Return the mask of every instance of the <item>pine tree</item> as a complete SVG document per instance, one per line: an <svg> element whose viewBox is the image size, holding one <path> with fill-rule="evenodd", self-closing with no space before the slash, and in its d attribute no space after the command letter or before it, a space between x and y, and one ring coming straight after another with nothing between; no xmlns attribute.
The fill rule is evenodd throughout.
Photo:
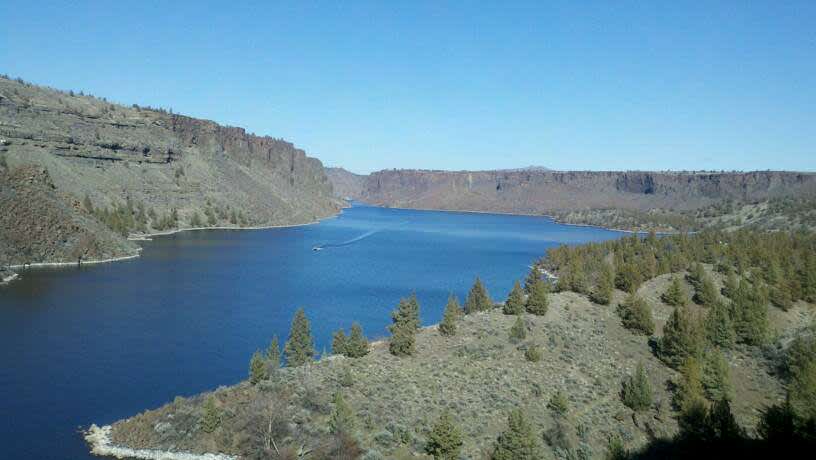
<svg viewBox="0 0 816 460"><path fill-rule="evenodd" d="M415 335L419 327L419 306L414 294L410 299L401 299L397 309L392 312L392 325L388 327L392 335L389 345L389 349L392 354L396 356L409 356L413 354L415 350Z"/></svg>
<svg viewBox="0 0 816 460"><path fill-rule="evenodd" d="M510 330L509 337L511 341L515 343L522 341L526 338L526 326L524 321L521 316L517 316L516 320Z"/></svg>
<svg viewBox="0 0 816 460"><path fill-rule="evenodd" d="M614 288L614 272L612 268L608 263L604 262L601 266L597 284L591 293L590 298L592 302L602 305L609 305L611 301Z"/></svg>
<svg viewBox="0 0 816 460"><path fill-rule="evenodd" d="M530 294L527 299L526 304L526 311L535 315L542 316L547 313L549 303L548 296L548 287L546 282L540 280L533 284Z"/></svg>
<svg viewBox="0 0 816 460"><path fill-rule="evenodd" d="M457 326L456 323L461 311L455 296L450 295L444 311L443 318L439 325L439 330L442 335L447 336L451 336L455 335Z"/></svg>
<svg viewBox="0 0 816 460"><path fill-rule="evenodd" d="M705 306L711 306L717 299L717 292L713 282L710 276L705 275L702 279L695 291L694 300L697 304Z"/></svg>
<svg viewBox="0 0 816 460"><path fill-rule="evenodd" d="M203 414L200 421L200 425L202 430L207 433L212 433L217 429L221 422L221 414L215 404L215 399L212 395L207 398L203 408Z"/></svg>
<svg viewBox="0 0 816 460"><path fill-rule="evenodd" d="M703 266L699 263L694 263L690 268L686 276L687 281L691 284L696 292L700 287L704 278L707 276Z"/></svg>
<svg viewBox="0 0 816 460"><path fill-rule="evenodd" d="M678 277L673 277L671 283L664 294L661 296L661 300L666 304L677 307L688 304L688 296Z"/></svg>
<svg viewBox="0 0 816 460"><path fill-rule="evenodd" d="M357 422L355 414L349 404L345 401L340 392L334 394L333 403L333 407L328 421L330 432L334 434L342 433L351 435L356 431Z"/></svg>
<svg viewBox="0 0 816 460"><path fill-rule="evenodd" d="M706 396L711 401L718 401L722 399L729 399L732 395L732 388L730 380L730 372L728 364L723 354L720 350L715 348L704 354L703 361L703 374L702 381Z"/></svg>
<svg viewBox="0 0 816 460"><path fill-rule="evenodd" d="M536 434L520 409L515 409L508 415L508 426L506 430L500 434L494 444L494 448L491 456L491 460L540 460L544 456Z"/></svg>
<svg viewBox="0 0 816 460"><path fill-rule="evenodd" d="M750 345L758 345L764 343L767 339L768 327L767 294L757 281L753 285L742 279L733 300L733 312L734 326L740 341Z"/></svg>
<svg viewBox="0 0 816 460"><path fill-rule="evenodd" d="M280 363L281 359L279 341L277 335L274 335L268 348L265 356L267 364L268 369L268 373L275 371L280 368Z"/></svg>
<svg viewBox="0 0 816 460"><path fill-rule="evenodd" d="M721 301L717 301L710 308L706 316L706 332L708 341L714 345L723 348L730 348L734 345L736 338L734 327L729 308Z"/></svg>
<svg viewBox="0 0 816 460"><path fill-rule="evenodd" d="M630 263L623 263L618 269L615 278L615 284L617 288L625 292L630 293L635 292L641 283L640 272L634 264Z"/></svg>
<svg viewBox="0 0 816 460"><path fill-rule="evenodd" d="M315 353L314 344L310 329L310 324L302 307L296 312L291 325L289 337L285 345L284 350L287 360L287 365L293 367L300 366L309 362L313 359Z"/></svg>
<svg viewBox="0 0 816 460"><path fill-rule="evenodd" d="M266 364L260 352L261 351L256 351L252 356L249 367L249 372L250 384L255 385L261 381L267 379L268 377Z"/></svg>
<svg viewBox="0 0 816 460"><path fill-rule="evenodd" d="M622 386L621 398L624 404L635 411L641 411L649 408L652 404L652 392L651 385L646 374L644 366L640 363L635 374L624 379Z"/></svg>
<svg viewBox="0 0 816 460"><path fill-rule="evenodd" d="M517 315L523 313L525 306L524 294L518 281L516 281L503 307L503 313L509 315Z"/></svg>
<svg viewBox="0 0 816 460"><path fill-rule="evenodd" d="M345 356L352 358L359 358L368 354L370 350L370 346L368 341L363 332L363 330L359 323L353 321L351 328L350 334L346 343L345 352Z"/></svg>
<svg viewBox="0 0 816 460"><path fill-rule="evenodd" d="M444 410L433 426L427 440L425 448L426 453L433 456L435 459L448 460L458 460L463 444L463 437L461 431L454 423L453 418L448 410Z"/></svg>
<svg viewBox="0 0 816 460"><path fill-rule="evenodd" d="M663 336L659 342L659 355L662 360L671 366L677 368L689 356L699 356L703 346L703 331L700 323L688 307L681 306L674 309L663 329Z"/></svg>
<svg viewBox="0 0 816 460"><path fill-rule="evenodd" d="M628 296L625 302L619 305L618 313L621 318L623 326L633 331L642 333L646 335L650 335L654 333L654 322L652 316L651 307L647 304L645 300L633 293Z"/></svg>
<svg viewBox="0 0 816 460"><path fill-rule="evenodd" d="M493 303L488 294L479 277L477 277L467 297L465 305L465 313L470 314L475 312L486 311L493 307Z"/></svg>

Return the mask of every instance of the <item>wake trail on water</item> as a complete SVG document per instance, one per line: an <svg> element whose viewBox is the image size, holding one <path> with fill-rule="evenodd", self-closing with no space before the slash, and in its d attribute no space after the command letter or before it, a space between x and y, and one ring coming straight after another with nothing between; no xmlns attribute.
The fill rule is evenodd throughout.
<svg viewBox="0 0 816 460"><path fill-rule="evenodd" d="M337 243L327 243L320 245L315 246L313 250L317 251L331 248L335 248L348 246L359 242L376 234L386 230L401 226L409 222L405 221L398 224L391 226L376 229L368 231L349 240Z"/></svg>

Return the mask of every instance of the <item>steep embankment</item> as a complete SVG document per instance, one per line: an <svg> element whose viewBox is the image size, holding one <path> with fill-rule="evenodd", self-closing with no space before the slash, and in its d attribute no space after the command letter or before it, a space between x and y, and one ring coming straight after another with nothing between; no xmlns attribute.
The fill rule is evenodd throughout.
<svg viewBox="0 0 816 460"><path fill-rule="evenodd" d="M693 227L698 224L696 210L726 202L743 203L762 202L772 198L796 196L812 196L816 191L816 174L793 172L706 173L654 172L604 172L578 171L568 172L536 170L460 172L416 170L384 170L366 176L358 193L352 197L372 204L396 207L554 215L565 222L595 224L633 229L649 228L676 229Z"/></svg>
<svg viewBox="0 0 816 460"><path fill-rule="evenodd" d="M353 173L343 168L331 167L327 167L326 172L327 176L332 184L335 195L340 198L356 198L360 196L362 192L364 183L367 176Z"/></svg>
<svg viewBox="0 0 816 460"><path fill-rule="evenodd" d="M152 109L116 105L92 96L77 95L0 78L0 164L0 193L3 216L0 220L0 264L76 261L77 257L104 258L135 254L137 248L123 237L130 233L142 233L192 227L280 225L308 223L336 213L340 207L320 161L280 139L252 135L239 128L221 126L216 123ZM17 210L16 214L4 212L9 209Z"/></svg>

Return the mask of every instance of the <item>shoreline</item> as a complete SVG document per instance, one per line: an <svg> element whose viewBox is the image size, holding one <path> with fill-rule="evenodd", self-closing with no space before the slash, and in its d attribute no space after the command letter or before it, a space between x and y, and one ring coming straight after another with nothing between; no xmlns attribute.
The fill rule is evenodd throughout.
<svg viewBox="0 0 816 460"><path fill-rule="evenodd" d="M649 234L651 231L641 230L635 230L621 229L590 224L572 223L562 221L553 215L545 214L533 214L493 211L466 210L450 209L414 208L393 206L379 205L367 203L360 201L368 206L377 207L388 209L427 211L452 212L475 214L489 214L507 216L536 217L543 217L549 219L557 224L570 226L594 228L629 234ZM683 233L679 231L654 231L658 235L671 235Z"/></svg>
<svg viewBox="0 0 816 460"><path fill-rule="evenodd" d="M162 460L238 460L237 457L224 454L207 453L205 454L197 454L186 452L181 452L165 451L153 449L138 449L130 448L113 444L110 438L110 434L112 429L111 425L98 426L94 423L83 434L86 441L91 447L91 453L96 456L113 457L119 459Z"/></svg>

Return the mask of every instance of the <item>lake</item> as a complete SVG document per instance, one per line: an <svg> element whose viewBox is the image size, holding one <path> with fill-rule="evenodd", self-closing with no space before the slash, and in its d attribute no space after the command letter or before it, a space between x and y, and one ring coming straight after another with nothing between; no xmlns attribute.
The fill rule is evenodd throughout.
<svg viewBox="0 0 816 460"><path fill-rule="evenodd" d="M171 401L177 395L187 396L246 379L249 359L256 349L265 349L274 333L284 342L294 310L304 306L319 350L330 350L331 332L358 320L371 340L386 335L390 312L402 297L417 292L423 324L439 322L449 293L454 292L462 303L476 275L481 277L494 300L504 299L516 279L523 279L533 261L544 255L548 247L618 238L622 233L595 228L561 225L542 217L404 210L356 206L316 225L248 231L217 230L184 232L145 241L142 257L117 263L58 269L32 269L21 273L22 279L0 289L0 439L5 459L92 459L79 431L92 423L106 424Z"/></svg>

